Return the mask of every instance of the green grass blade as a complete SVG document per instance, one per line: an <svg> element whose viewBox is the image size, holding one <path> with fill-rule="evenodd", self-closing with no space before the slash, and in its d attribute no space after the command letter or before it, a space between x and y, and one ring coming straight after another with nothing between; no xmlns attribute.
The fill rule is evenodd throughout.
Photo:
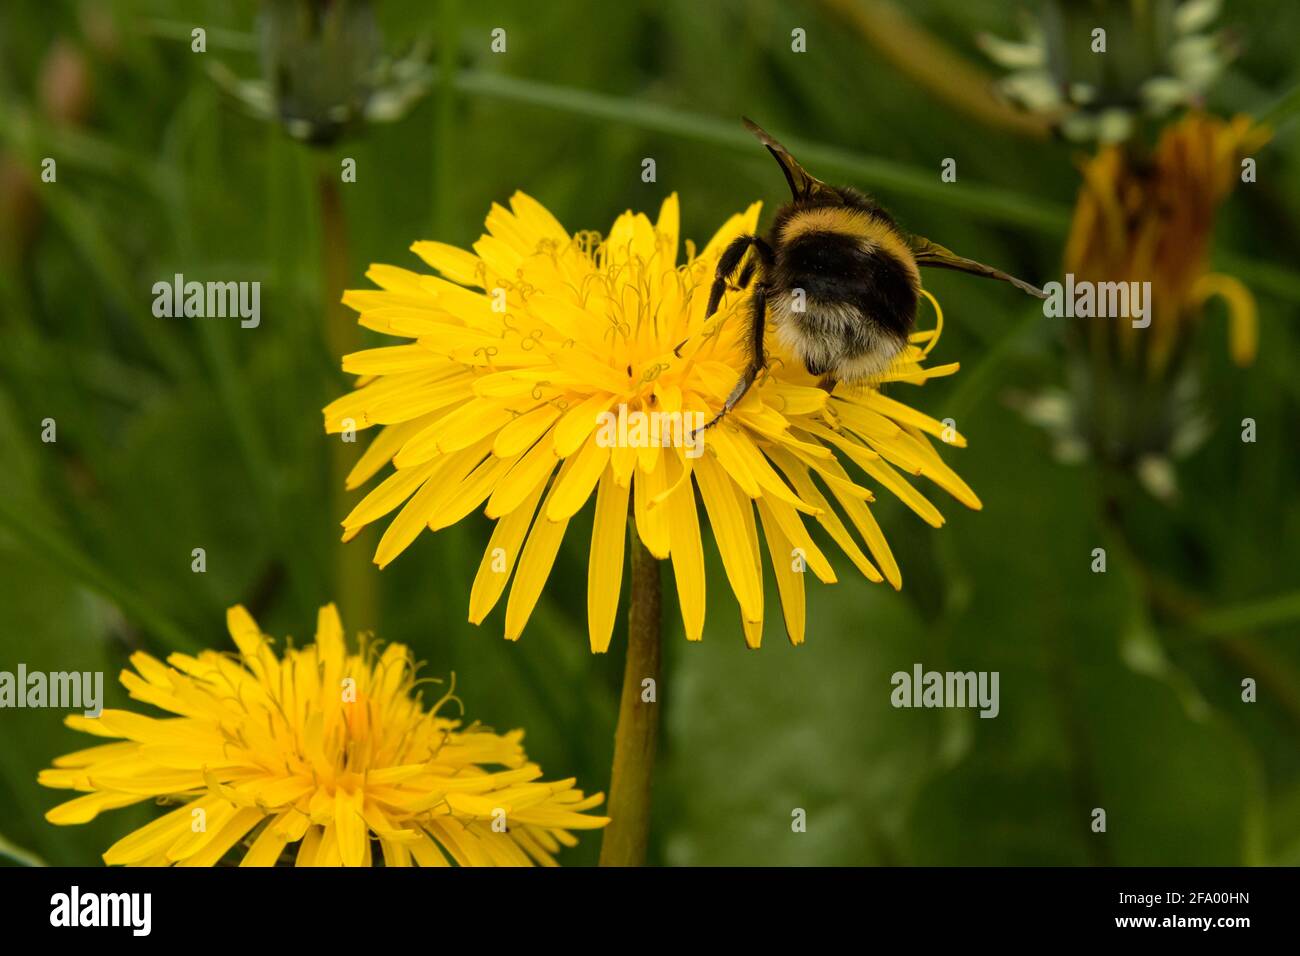
<svg viewBox="0 0 1300 956"><path fill-rule="evenodd" d="M12 531L22 544L39 556L113 603L129 618L137 622L171 649L188 652L196 651L200 646L187 632L155 609L152 605L55 529L30 520L12 509L9 503L0 498L0 524Z"/></svg>
<svg viewBox="0 0 1300 956"><path fill-rule="evenodd" d="M941 183L937 173L882 158L866 157L837 147L782 137L794 153L810 167L849 176L867 186L927 200L986 219L1033 228L1040 231L1063 234L1068 224L1069 211L1061 206L985 184ZM723 120L654 103L480 71L463 71L456 76L455 86L465 93L499 98L734 149L755 152L757 142L742 126L739 119Z"/></svg>

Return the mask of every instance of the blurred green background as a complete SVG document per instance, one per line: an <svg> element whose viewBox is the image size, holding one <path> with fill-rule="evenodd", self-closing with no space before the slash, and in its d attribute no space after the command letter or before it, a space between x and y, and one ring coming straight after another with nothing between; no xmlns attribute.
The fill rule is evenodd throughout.
<svg viewBox="0 0 1300 956"><path fill-rule="evenodd" d="M769 216L785 185L735 118L749 114L782 139L834 148L798 153L815 173L873 191L908 226L964 253L1040 281L1057 275L1083 148L988 127L901 72L844 18L844 4L676 0L613 3L384 0L377 7L386 49L399 55L425 40L437 83L401 118L316 150L249 114L211 74L215 63L245 79L258 76L255 2L15 0L0 16L0 670L105 670L109 707L127 702L114 677L134 648L225 647L224 608L242 601L271 635L309 637L317 605L341 596L338 521L347 502L334 490L319 409L348 386L329 343L327 312L373 261L423 268L407 248L417 238L472 243L490 203L523 188L575 229L604 229L625 207L653 211L670 191L682 195L684 234L702 243L726 216L761 197ZM652 862L671 864L1300 864L1300 395L1297 137L1284 127L1261 161L1259 182L1229 199L1216 232L1214 264L1246 281L1258 297L1262 350L1253 368L1231 366L1221 305L1209 307L1196 354L1210 436L1178 469L1180 494L1165 502L1092 466L1057 463L1048 438L1011 408L1007 395L1061 382L1061 325L1003 287L947 273L927 277L949 322L933 359L962 362L962 372L899 397L959 425L971 446L943 453L985 501L979 514L936 496L950 524L936 532L884 494L876 511L904 570L903 593L865 583L840 561L841 584L810 588L807 645L792 650L773 612L761 651L745 651L732 598L710 545L709 615L703 644L687 645L669 595ZM374 580L372 620L342 604L346 626L410 644L434 676L453 671L468 714L500 729L526 727L529 756L590 791L607 789L623 644L621 624L609 656L589 654L583 609L590 516L574 522L539 608L517 646L502 640L500 608L480 629L465 623L469 589L489 528L481 516L419 541ZM64 797L35 785L53 756L87 744L52 711L0 710L0 837L52 864L97 865L101 851L155 811L112 811L87 827L54 828L41 815ZM1300 6L1283 1L1233 5L1223 17L1243 49L1208 101L1219 115L1262 109L1296 85ZM191 279L260 280L262 324L153 318L151 285L179 271ZM1000 671L1001 714L891 708L889 676L918 662L930 669ZM978 31L1016 34L1018 4L934 0L907 5L917 24L992 75L974 43ZM342 216L322 218L321 180L336 180L343 157L356 158L357 182L341 185ZM1118 541L1102 513L1119 498L1138 547ZM594 863L600 838L591 833L562 862ZM958 183L939 183L942 158L958 159ZM207 53L190 52L190 29L207 28ZM44 156L57 157L57 183L38 180ZM1091 808L1107 809L1108 833L1091 833ZM1090 572L1093 548L1108 548L1108 572ZM1259 681L1259 702L1240 701L1244 677ZM807 30L808 53L790 52L793 28ZM1259 423L1255 445L1239 440L1244 417ZM207 573L191 573L194 547L207 549ZM641 181L642 158L656 158L657 183ZM507 53L490 52L495 27L507 30ZM793 809L807 810L807 833L791 832ZM45 418L57 422L57 443L40 441ZM347 546L364 564L374 537Z"/></svg>

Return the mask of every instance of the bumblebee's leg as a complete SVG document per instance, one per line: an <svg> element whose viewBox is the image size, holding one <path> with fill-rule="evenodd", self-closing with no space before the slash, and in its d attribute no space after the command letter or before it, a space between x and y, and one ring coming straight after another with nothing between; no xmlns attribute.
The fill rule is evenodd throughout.
<svg viewBox="0 0 1300 956"><path fill-rule="evenodd" d="M741 235L731 242L720 256L705 315L706 319L715 313L726 287L726 281L739 266L742 259L751 246L766 246L758 237L751 235ZM752 276L752 263L744 271Z"/></svg>
<svg viewBox="0 0 1300 956"><path fill-rule="evenodd" d="M742 376L727 398L721 411L703 427L704 431L716 424L736 406L745 396L767 364L764 341L767 296L765 287L761 282L756 288L751 299L751 318L748 332L750 357Z"/></svg>
<svg viewBox="0 0 1300 956"><path fill-rule="evenodd" d="M751 246L760 246L768 251L769 255L766 261L770 261L770 250L762 240L752 235L743 235L738 237L729 244L720 256L711 290L705 316L706 320L715 313L726 288L726 281L739 265L745 254ZM741 288L747 286L753 274L755 264L751 261L746 267L741 276ZM674 347L674 354L680 357L680 351L689 339L688 337Z"/></svg>
<svg viewBox="0 0 1300 956"><path fill-rule="evenodd" d="M751 258L746 264L736 282L736 288L740 290L746 289L749 285L756 271L758 260L757 258Z"/></svg>

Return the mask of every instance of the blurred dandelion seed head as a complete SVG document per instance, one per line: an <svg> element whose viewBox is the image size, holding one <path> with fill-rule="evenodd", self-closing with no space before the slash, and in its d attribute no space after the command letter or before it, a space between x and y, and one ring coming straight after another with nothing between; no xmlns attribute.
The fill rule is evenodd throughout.
<svg viewBox="0 0 1300 956"><path fill-rule="evenodd" d="M392 122L402 118L430 86L431 74L422 45L400 59L387 56L373 0L264 0L258 20L258 39L263 76L260 80L243 80L218 61L208 66L211 77L258 119L279 123L290 136L314 146L328 147L368 123Z"/></svg>
<svg viewBox="0 0 1300 956"><path fill-rule="evenodd" d="M382 39L371 0L342 0L333 3L320 0L270 0L263 6L259 26L262 49L263 70L281 123L292 136L318 145L334 141L363 115L372 91L374 69L382 51Z"/></svg>
<svg viewBox="0 0 1300 956"><path fill-rule="evenodd" d="M587 797L569 781L542 782L540 767L526 760L520 729L503 734L444 715L448 704L460 702L449 691L429 709L417 692L416 666L406 646L363 639L357 653L348 651L337 610L331 605L320 610L315 643L277 653L242 606L228 611L228 626L239 653L172 654L166 664L139 652L121 679L133 698L170 714L160 719L122 710L105 710L99 718L69 717L69 727L118 741L62 756L38 777L41 784L84 794L49 811L46 819L57 824L86 823L103 811L153 799L181 805L114 844L103 856L106 864L212 866L235 849L245 866L271 866L296 852L296 865L372 866L372 843L377 840L385 865L470 866L554 864L554 852L576 841L568 830L600 828L608 819L584 813L603 802L600 794Z"/></svg>
<svg viewBox="0 0 1300 956"><path fill-rule="evenodd" d="M1067 327L1070 354L1069 393L1044 394L1021 403L1027 417L1053 432L1060 457L1078 461L1086 450L1098 459L1131 471L1156 497L1171 498L1176 488L1167 460L1191 454L1208 434L1196 368L1188 360L1209 299L1221 298L1227 311L1229 356L1241 367L1252 363L1259 345L1253 294L1235 277L1209 271L1209 250L1218 209L1242 179L1242 162L1269 142L1271 130L1242 115L1228 121L1195 111L1166 126L1149 155L1133 144L1104 146L1081 164L1082 178L1064 256L1064 271L1091 282L1150 282L1152 315L1149 328L1135 328L1125 322L1078 320Z"/></svg>
<svg viewBox="0 0 1300 956"><path fill-rule="evenodd" d="M1051 118L1063 136L1075 142L1120 143L1133 137L1144 120L1158 120L1181 108L1198 105L1236 52L1230 34L1212 29L1222 6L1220 0L1104 0L1088 4L1048 0L1037 16L1025 20L1020 39L1012 40L986 34L977 38L986 55L1008 72L997 84L1001 94L1027 111Z"/></svg>
<svg viewBox="0 0 1300 956"><path fill-rule="evenodd" d="M481 507L496 524L470 594L469 620L479 624L496 605L514 574L505 614L505 636L517 640L543 589L569 522L595 493L587 587L590 648L602 653L610 643L621 588L629 509L640 541L656 559L671 559L687 638L700 640L705 620L705 571L697 488L751 647L760 644L764 611L760 526L775 570L787 633L796 644L805 637L804 566L828 584L836 577L804 520L816 520L865 577L901 587L901 573L869 506L874 493L845 467L853 466L937 528L944 522L937 508L912 485L910 477L925 477L973 509L980 501L931 446L930 435L964 447L957 432L880 391L885 383L921 384L958 367L924 365L941 327L913 334L909 345L871 385L828 392L774 339L769 370L734 411L704 435L704 454L694 457L679 443L612 443L599 439L598 422L610 410L715 417L744 364L747 291L728 291L717 313L705 320L708 292L721 251L735 237L758 229L759 204L731 217L701 251L680 240L678 199L666 199L655 223L642 213L625 212L605 235L568 232L539 202L517 192L507 208L494 204L472 252L431 241L411 247L440 277L377 264L366 274L380 289L345 293L364 327L411 341L345 356L344 370L360 376L356 389L324 409L327 432L341 432L349 420L380 431L349 477L350 488L362 485L391 463L395 468L344 520L344 540L400 507L376 549L375 562L384 567L427 529L446 528Z"/></svg>

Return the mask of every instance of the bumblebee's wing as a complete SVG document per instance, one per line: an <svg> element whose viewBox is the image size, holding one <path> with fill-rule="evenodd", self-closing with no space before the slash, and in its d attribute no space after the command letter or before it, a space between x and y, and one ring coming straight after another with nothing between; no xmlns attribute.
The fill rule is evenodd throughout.
<svg viewBox="0 0 1300 956"><path fill-rule="evenodd" d="M987 265L957 255L948 249L921 236L910 236L909 240L917 265L951 269L1008 282L1023 291L1040 299L1048 298L1047 293L1033 285Z"/></svg>
<svg viewBox="0 0 1300 956"><path fill-rule="evenodd" d="M772 154L782 169L789 185L794 199L809 198L821 190L830 188L823 182L814 177L805 170L784 147L750 119L742 116L742 122L766 147Z"/></svg>

